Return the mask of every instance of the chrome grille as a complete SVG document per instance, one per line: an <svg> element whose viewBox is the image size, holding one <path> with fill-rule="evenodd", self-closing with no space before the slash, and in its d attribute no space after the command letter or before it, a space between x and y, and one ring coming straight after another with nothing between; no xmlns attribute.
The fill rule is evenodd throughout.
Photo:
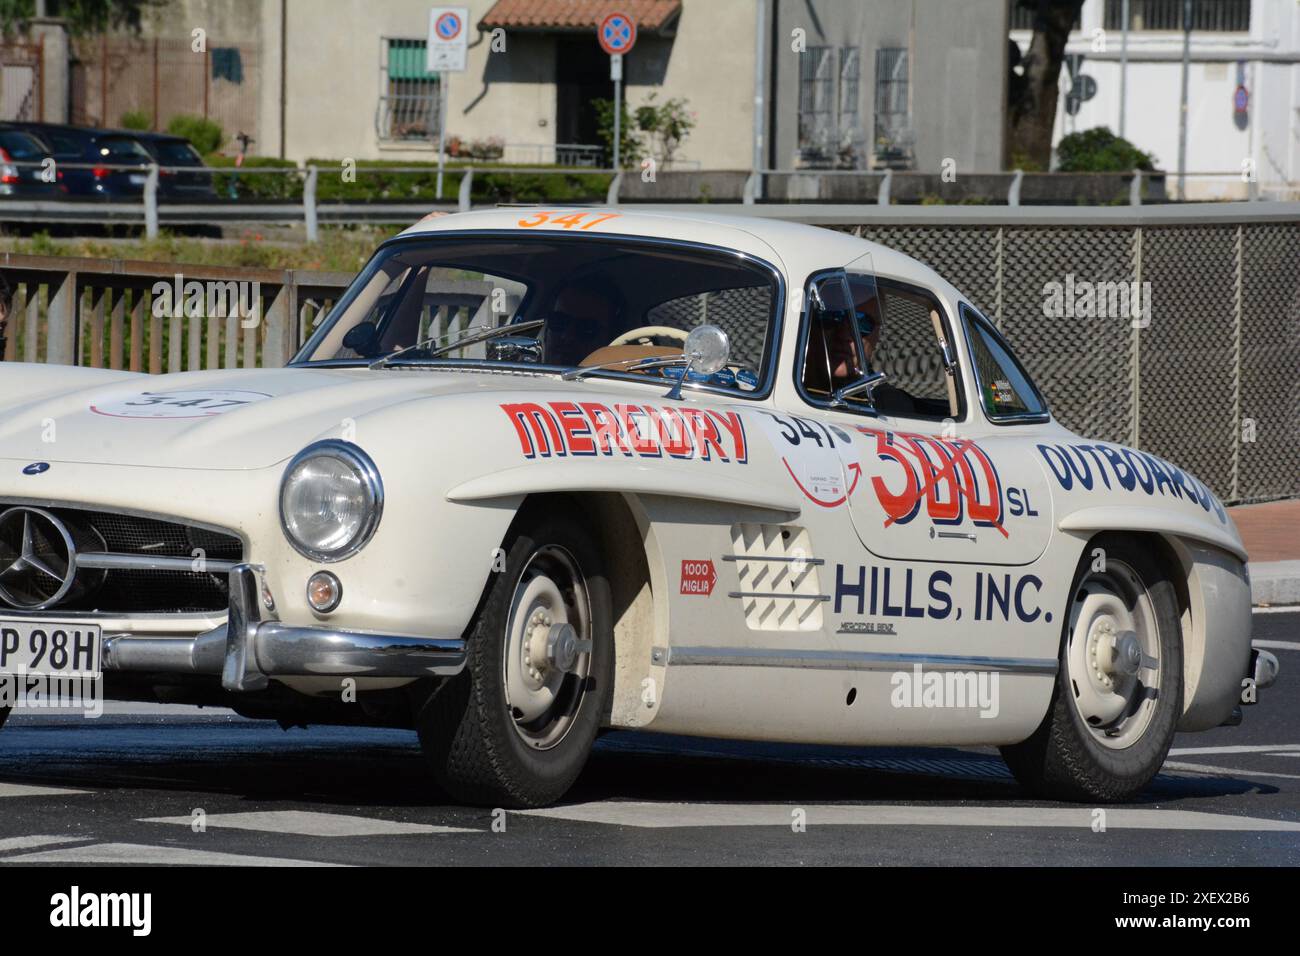
<svg viewBox="0 0 1300 956"><path fill-rule="evenodd" d="M243 541L232 533L165 518L45 504L41 511L63 525L76 548L76 574L74 584L53 600L39 606L16 604L0 593L0 613L162 614L223 612L228 606L227 571L243 559ZM12 509L32 510L32 506L0 502L0 521ZM4 564L4 553L0 553L0 564Z"/></svg>

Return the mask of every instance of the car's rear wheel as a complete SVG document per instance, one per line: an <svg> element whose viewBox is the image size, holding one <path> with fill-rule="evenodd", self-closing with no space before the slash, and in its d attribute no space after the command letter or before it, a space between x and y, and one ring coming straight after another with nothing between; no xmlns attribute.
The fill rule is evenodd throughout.
<svg viewBox="0 0 1300 956"><path fill-rule="evenodd" d="M1178 607L1174 585L1147 548L1123 536L1102 536L1089 546L1077 573L1064 629L1057 679L1049 711L1031 738L1019 744L1002 748L1003 756L1019 781L1036 794L1057 799L1106 802L1129 800L1148 784L1165 761L1183 705L1183 666Z"/></svg>
<svg viewBox="0 0 1300 956"><path fill-rule="evenodd" d="M468 636L466 670L439 687L418 715L417 728L436 781L448 795L463 802L494 807L535 807L556 801L568 790L583 769L609 700L614 664L611 598L602 556L592 542L578 530L586 521L575 509L559 507L524 524L506 548L506 570L496 574Z"/></svg>

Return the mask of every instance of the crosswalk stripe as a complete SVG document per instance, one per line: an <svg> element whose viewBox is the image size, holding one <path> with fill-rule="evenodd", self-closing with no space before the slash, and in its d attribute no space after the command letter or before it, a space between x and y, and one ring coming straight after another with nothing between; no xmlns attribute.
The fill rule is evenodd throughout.
<svg viewBox="0 0 1300 956"><path fill-rule="evenodd" d="M216 814L208 814L203 818L207 828L223 828L320 837L378 836L391 835L470 833L478 830L446 826L400 822L350 815L292 810ZM137 822L183 825L190 828L194 822L193 816L145 818Z"/></svg>
<svg viewBox="0 0 1300 956"><path fill-rule="evenodd" d="M85 842L90 838L66 836L30 835L26 836L0 839L0 852L9 852L17 850L32 849L39 847L60 844Z"/></svg>
<svg viewBox="0 0 1300 956"><path fill-rule="evenodd" d="M194 850L182 847L145 845L122 843L102 843L44 851L2 858L0 864L23 863L94 864L138 865L143 864L218 866L289 867L342 865L304 860L256 856L210 851Z"/></svg>
<svg viewBox="0 0 1300 956"><path fill-rule="evenodd" d="M1163 769L1214 775L1226 775L1241 779L1257 777L1264 777L1300 780L1300 775L1276 772L1270 772L1251 769L1233 768L1184 762L1165 762Z"/></svg>
<svg viewBox="0 0 1300 956"><path fill-rule="evenodd" d="M808 827L831 825L877 826L886 825L1030 828L1091 828L1094 822L1092 807L1003 807L863 805L680 804L631 802L600 802L517 812L531 816L644 828L767 826L790 827L796 810L802 810ZM1106 808L1105 822L1108 829L1263 831L1300 832L1300 822L1191 811L1124 808Z"/></svg>
<svg viewBox="0 0 1300 956"><path fill-rule="evenodd" d="M62 788L6 783L0 782L0 798L34 796L52 796L86 794L92 791L78 789Z"/></svg>
<svg viewBox="0 0 1300 956"><path fill-rule="evenodd" d="M1281 744L1277 745L1231 745L1212 747L1173 748L1169 752L1169 756L1222 755L1296 751L1300 752L1300 744Z"/></svg>

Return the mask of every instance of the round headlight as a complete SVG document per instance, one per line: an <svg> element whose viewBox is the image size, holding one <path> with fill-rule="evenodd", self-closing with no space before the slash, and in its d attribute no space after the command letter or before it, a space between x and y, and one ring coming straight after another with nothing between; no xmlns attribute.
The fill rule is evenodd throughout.
<svg viewBox="0 0 1300 956"><path fill-rule="evenodd" d="M287 539L303 555L324 562L337 561L356 553L368 542L379 522L383 504L382 484L373 462L361 449L349 443L330 440L311 445L292 460L285 472L280 493L281 522Z"/></svg>

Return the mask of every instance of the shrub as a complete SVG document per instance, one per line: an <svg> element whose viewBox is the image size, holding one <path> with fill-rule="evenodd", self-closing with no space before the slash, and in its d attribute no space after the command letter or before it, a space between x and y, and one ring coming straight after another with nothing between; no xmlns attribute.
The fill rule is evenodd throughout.
<svg viewBox="0 0 1300 956"><path fill-rule="evenodd" d="M167 133L188 139L199 153L204 156L216 152L220 147L224 139L224 132L220 124L195 115L180 114L171 118L167 126Z"/></svg>
<svg viewBox="0 0 1300 956"><path fill-rule="evenodd" d="M1064 136L1057 147L1059 164L1058 169L1062 172L1128 172L1134 170L1155 171L1155 156L1140 150L1127 140L1117 136L1104 126Z"/></svg>
<svg viewBox="0 0 1300 956"><path fill-rule="evenodd" d="M149 131L152 127L152 115L143 110L132 110L124 113L120 119L120 126L125 129L140 131Z"/></svg>

